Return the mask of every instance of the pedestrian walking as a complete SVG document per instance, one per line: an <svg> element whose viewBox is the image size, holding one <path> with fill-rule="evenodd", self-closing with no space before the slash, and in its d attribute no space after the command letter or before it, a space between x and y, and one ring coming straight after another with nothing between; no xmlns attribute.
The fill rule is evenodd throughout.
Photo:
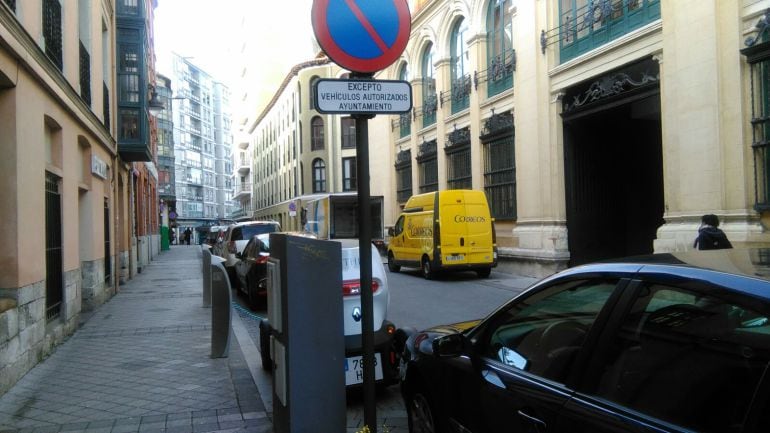
<svg viewBox="0 0 770 433"><path fill-rule="evenodd" d="M191 236L192 232L189 227L185 229L184 234L184 238L187 245L190 245Z"/></svg>
<svg viewBox="0 0 770 433"><path fill-rule="evenodd" d="M175 242L175 240L176 234L175 236L175 231L173 228L169 230L170 238L170 243L172 246Z"/></svg>
<svg viewBox="0 0 770 433"><path fill-rule="evenodd" d="M727 249L732 248L732 245L723 231L718 228L719 224L719 220L717 216L713 214L707 214L702 216L701 220L701 224L698 230L698 235L692 247L702 250Z"/></svg>

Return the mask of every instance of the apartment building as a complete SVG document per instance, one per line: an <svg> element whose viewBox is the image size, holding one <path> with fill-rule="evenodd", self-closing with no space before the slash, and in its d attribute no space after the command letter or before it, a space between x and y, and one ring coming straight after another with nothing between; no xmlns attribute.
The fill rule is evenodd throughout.
<svg viewBox="0 0 770 433"><path fill-rule="evenodd" d="M229 111L229 89L187 59L177 54L173 54L171 72L167 75L171 81L173 109L172 107L175 163L176 223L177 236L187 228L192 229L196 243L211 225L218 225L228 219L228 206L232 207L232 179L233 173L231 121Z"/></svg>
<svg viewBox="0 0 770 433"><path fill-rule="evenodd" d="M406 79L413 85L414 109L408 116L377 116L370 125L370 146L388 149L390 213L385 219L392 224L399 208L411 194L439 189L470 188L486 191L495 218L502 269L526 275L544 275L567 266L618 256L691 250L703 213L717 214L734 246L768 245L770 239L765 221L769 202L767 145L768 117L768 31L770 0L696 1L624 0L474 0L462 1L424 0L409 2L412 13L411 39L401 59L376 76L381 79Z"/></svg>
<svg viewBox="0 0 770 433"><path fill-rule="evenodd" d="M241 173L248 173L249 177L242 176L236 184L237 190L250 190L251 194L243 194L235 198L248 197L254 210L250 218L261 220L277 220L285 231L299 231L303 229L301 213L296 208L295 199L311 195L357 191L358 181L357 177L356 136L355 121L351 116L322 114L317 111L313 91L314 82L322 78L346 78L348 73L322 56L317 59L296 64L288 73L271 100L260 114L246 125L247 138L237 144L241 152L252 161L248 170L243 169ZM386 157L387 147L370 149L371 171L371 195L384 195L388 170L378 162Z"/></svg>

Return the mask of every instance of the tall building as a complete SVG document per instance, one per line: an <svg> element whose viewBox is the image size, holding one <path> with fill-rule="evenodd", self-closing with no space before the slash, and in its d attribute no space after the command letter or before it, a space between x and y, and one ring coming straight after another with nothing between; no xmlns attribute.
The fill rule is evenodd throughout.
<svg viewBox="0 0 770 433"><path fill-rule="evenodd" d="M117 91L117 110L116 114L118 150L120 158L130 164L130 179L128 183L129 202L127 206L131 215L129 236L131 244L128 258L121 256L121 269L131 277L142 270L160 250L157 156L157 129L154 115L158 109L151 104L158 104L156 87L155 61L152 19L157 0L118 0L116 14Z"/></svg>
<svg viewBox="0 0 770 433"><path fill-rule="evenodd" d="M156 116L158 152L158 190L161 209L161 249L166 249L170 243L170 230L176 217L175 172L175 165L173 132L171 80L159 73L156 78L156 95L163 107Z"/></svg>
<svg viewBox="0 0 770 433"><path fill-rule="evenodd" d="M232 139L229 109L229 89L182 56L173 53L172 70L169 76L173 93L173 127L175 162L176 200L176 228L179 233L187 228L193 229L196 242L213 225L217 225L228 219L228 203L232 198Z"/></svg>
<svg viewBox="0 0 770 433"><path fill-rule="evenodd" d="M152 16L154 1L122 0L115 2L63 1L59 0L25 1L4 0L0 4L0 148L5 151L0 163L0 234L5 244L0 253L0 371L0 395L6 391L58 344L75 331L82 312L99 305L115 294L120 280L131 278L130 270L137 261L135 234L150 234L157 225L151 219L157 212L152 167L154 139L148 106L153 80ZM141 228L137 233L139 221L147 222ZM137 49L127 49L129 40Z"/></svg>

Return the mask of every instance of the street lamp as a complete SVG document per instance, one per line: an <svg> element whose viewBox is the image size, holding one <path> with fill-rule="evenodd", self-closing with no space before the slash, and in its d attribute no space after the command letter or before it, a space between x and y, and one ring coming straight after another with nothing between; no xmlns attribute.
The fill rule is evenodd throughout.
<svg viewBox="0 0 770 433"><path fill-rule="evenodd" d="M159 115L161 111L162 111L166 108L162 101L158 100L158 95L153 86L151 89L151 97L148 103L148 109L151 115L155 116Z"/></svg>

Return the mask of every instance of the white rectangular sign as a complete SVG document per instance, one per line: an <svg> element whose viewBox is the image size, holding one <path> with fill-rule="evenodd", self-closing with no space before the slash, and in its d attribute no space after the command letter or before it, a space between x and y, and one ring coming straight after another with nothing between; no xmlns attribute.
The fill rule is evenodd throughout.
<svg viewBox="0 0 770 433"><path fill-rule="evenodd" d="M316 110L326 114L397 114L409 112L412 107L412 92L411 85L405 81L381 80L343 80L321 79L316 82L315 90Z"/></svg>

